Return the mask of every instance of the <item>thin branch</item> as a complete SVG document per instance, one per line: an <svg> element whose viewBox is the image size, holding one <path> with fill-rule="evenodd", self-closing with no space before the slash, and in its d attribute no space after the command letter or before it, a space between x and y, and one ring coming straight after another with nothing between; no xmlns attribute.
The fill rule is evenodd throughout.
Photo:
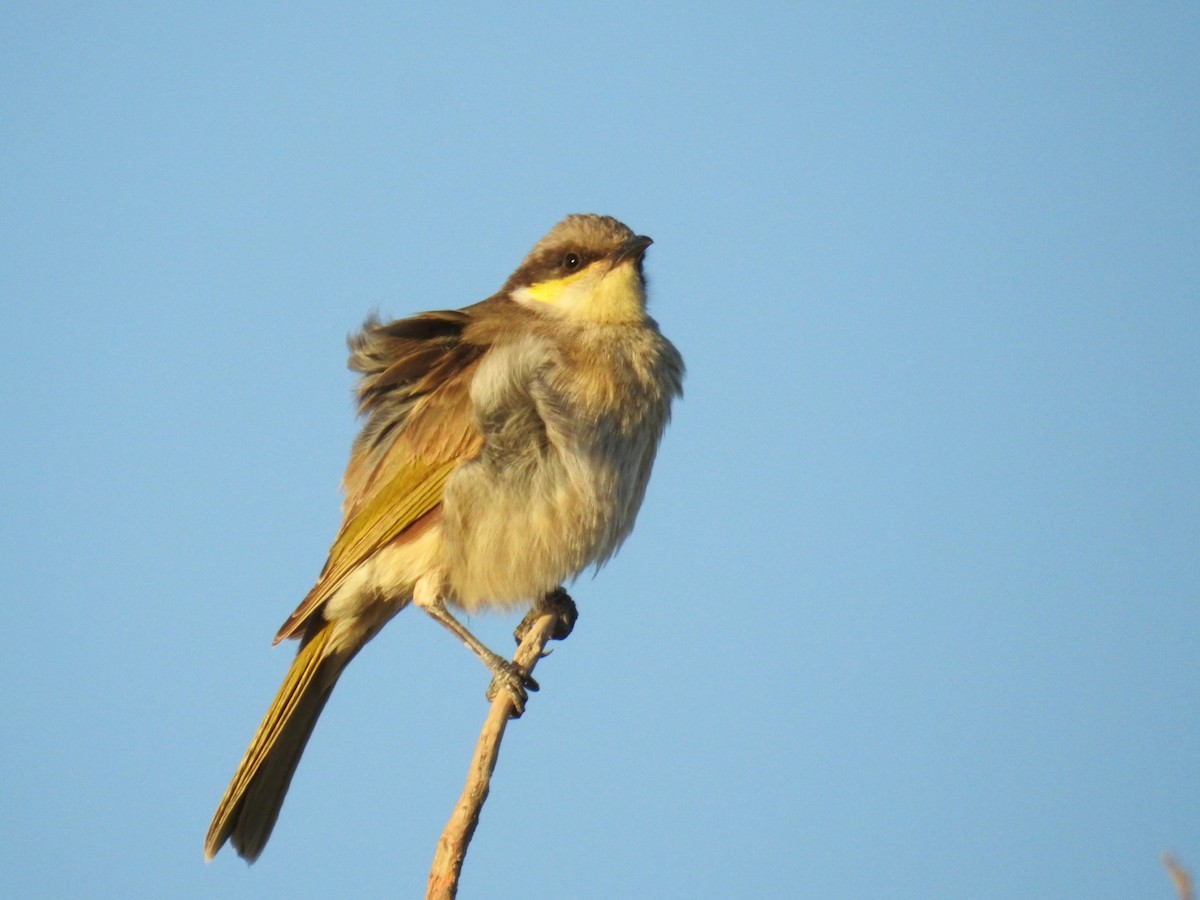
<svg viewBox="0 0 1200 900"><path fill-rule="evenodd" d="M478 741L462 794L438 842L428 882L426 900L453 900L457 893L459 877L468 847L478 822L482 807L488 795L491 775L494 769L507 723L515 711L511 695L503 689L497 691ZM549 608L532 621L512 660L527 673L531 673L538 660L542 657L546 643L554 637L561 617L556 609Z"/></svg>
<svg viewBox="0 0 1200 900"><path fill-rule="evenodd" d="M1173 881L1180 900L1194 900L1195 895L1190 875L1177 861L1170 853L1163 853L1162 861Z"/></svg>

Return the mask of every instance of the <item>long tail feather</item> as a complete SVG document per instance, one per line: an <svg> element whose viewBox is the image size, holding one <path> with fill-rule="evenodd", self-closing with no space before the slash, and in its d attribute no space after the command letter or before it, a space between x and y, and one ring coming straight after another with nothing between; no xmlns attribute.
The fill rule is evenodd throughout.
<svg viewBox="0 0 1200 900"><path fill-rule="evenodd" d="M228 838L240 856L252 862L260 855L271 833L297 765L317 721L339 676L355 652L335 651L329 642L335 625L328 623L306 637L285 679L257 731L216 811L205 841L205 860L211 860Z"/></svg>

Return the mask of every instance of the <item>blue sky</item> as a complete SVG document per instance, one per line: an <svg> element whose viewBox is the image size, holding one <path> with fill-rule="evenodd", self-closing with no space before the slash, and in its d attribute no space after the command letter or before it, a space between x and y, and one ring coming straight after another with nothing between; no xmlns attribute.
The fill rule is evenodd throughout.
<svg viewBox="0 0 1200 900"><path fill-rule="evenodd" d="M0 746L0 894L17 897L418 897L485 713L486 672L432 622L408 610L353 663L320 723L265 856L250 870L227 851L205 867L200 845L214 807L291 658L269 640L314 579L338 523L337 484L355 428L343 338L376 308L386 317L467 304L493 293L537 237L569 211L612 213L657 241L647 257L654 314L685 355L690 374L634 536L606 570L575 583L579 628L537 671L543 688L510 731L464 874L462 897L1171 897L1158 855L1168 849L1200 871L1200 477L1200 12L1195 4L950 4L566 5L64 4L7 4L0 36L0 247L4 609ZM480 616L471 625L506 649L512 619Z"/></svg>

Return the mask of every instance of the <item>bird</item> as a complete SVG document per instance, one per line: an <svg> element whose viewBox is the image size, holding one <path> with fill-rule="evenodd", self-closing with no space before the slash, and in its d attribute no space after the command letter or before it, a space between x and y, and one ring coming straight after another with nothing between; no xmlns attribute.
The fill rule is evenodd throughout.
<svg viewBox="0 0 1200 900"><path fill-rule="evenodd" d="M608 215L573 214L560 221L536 244L496 294L475 304L386 322L372 315L348 341L361 425L342 481L343 521L314 587L280 628L274 640L296 639L298 652L216 810L204 842L207 862L228 842L249 863L259 858L270 836L302 753L341 673L368 641L410 602L451 631L479 657L493 675L490 692L507 690L519 716L536 681L477 640L451 611L517 610L548 602L566 581L609 560L633 528L674 400L681 396L685 368L680 354L647 313L644 256L652 241Z"/></svg>

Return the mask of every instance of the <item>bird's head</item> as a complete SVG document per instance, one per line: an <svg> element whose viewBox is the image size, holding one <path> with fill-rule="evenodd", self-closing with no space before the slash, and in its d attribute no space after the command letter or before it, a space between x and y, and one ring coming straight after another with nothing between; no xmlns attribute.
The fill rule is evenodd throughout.
<svg viewBox="0 0 1200 900"><path fill-rule="evenodd" d="M638 235L615 218L589 214L577 214L566 217L538 242L504 286L504 292L517 302L543 313L578 321L608 324L639 323L645 319L645 281L643 273L643 257L652 239Z"/></svg>

